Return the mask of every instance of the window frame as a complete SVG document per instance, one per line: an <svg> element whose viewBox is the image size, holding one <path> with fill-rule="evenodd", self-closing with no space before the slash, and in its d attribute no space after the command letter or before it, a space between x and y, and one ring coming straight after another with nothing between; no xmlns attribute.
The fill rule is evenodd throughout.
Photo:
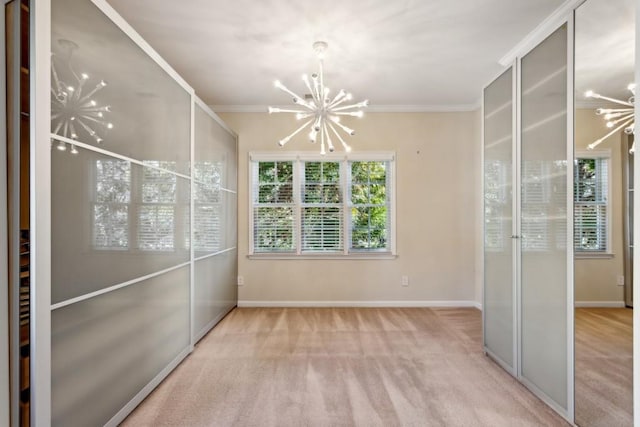
<svg viewBox="0 0 640 427"><path fill-rule="evenodd" d="M612 251L612 217L613 204L612 195L612 156L610 148L592 151L576 151L574 157L574 182L575 180L575 170L579 159L606 159L607 178L606 201L606 247L604 251L596 250L577 250L575 246L575 230L574 233L574 254L575 258L580 259L607 258L611 258L615 255ZM574 212L575 217L575 210L576 200L573 194Z"/></svg>
<svg viewBox="0 0 640 427"><path fill-rule="evenodd" d="M386 151L381 151L350 153L329 153L322 155L316 152L298 152L291 151L287 152L249 152L248 183L248 237L249 241L248 258L253 259L392 259L397 258L396 245L396 152ZM304 204L301 199L302 170L303 162L338 162L340 166L340 186L343 192L342 202L343 216L342 226L343 236L343 251L320 251L316 252L302 251L302 228L301 217ZM295 250L291 252L254 252L254 181L258 162L272 162L274 161L293 161L294 233L294 240ZM387 179L387 186L389 194L389 211L388 250L373 250L351 249L351 193L348 169L353 161L383 161L388 162Z"/></svg>

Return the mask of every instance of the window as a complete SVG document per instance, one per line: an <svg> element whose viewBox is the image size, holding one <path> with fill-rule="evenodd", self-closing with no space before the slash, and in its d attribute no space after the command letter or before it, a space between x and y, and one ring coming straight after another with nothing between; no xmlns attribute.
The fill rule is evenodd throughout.
<svg viewBox="0 0 640 427"><path fill-rule="evenodd" d="M394 182L394 163L392 154L377 154L368 156L348 157L286 154L280 155L251 153L251 160L251 254L309 255L314 256L324 255L393 254L392 193Z"/></svg>
<svg viewBox="0 0 640 427"><path fill-rule="evenodd" d="M129 205L131 198L131 165L128 161L100 159L95 161L95 197L93 205L93 247L97 249L110 250L125 250L129 248Z"/></svg>
<svg viewBox="0 0 640 427"><path fill-rule="evenodd" d="M97 250L148 251L170 253L182 248L182 242L176 237L189 233L189 203L185 196L189 196L189 184L186 179L179 180L177 175L168 171L176 171L176 162L164 161L143 161L144 167L137 166L133 167L130 161L116 159L97 159L93 165L92 177L94 181L91 209L91 225L92 247ZM205 211L209 214L212 210L210 206ZM188 244L188 238L185 242L185 249Z"/></svg>
<svg viewBox="0 0 640 427"><path fill-rule="evenodd" d="M610 218L609 197L609 161L608 154L592 154L588 156L578 155L575 162L574 173L574 245L576 253L600 253L604 254L609 252L609 230Z"/></svg>

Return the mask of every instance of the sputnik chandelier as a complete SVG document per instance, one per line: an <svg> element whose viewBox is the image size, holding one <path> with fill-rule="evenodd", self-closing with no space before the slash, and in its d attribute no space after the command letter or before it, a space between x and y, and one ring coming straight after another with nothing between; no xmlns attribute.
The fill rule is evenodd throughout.
<svg viewBox="0 0 640 427"><path fill-rule="evenodd" d="M305 120L307 121L289 135L277 142L282 147L295 136L306 128L311 129L308 135L310 142L315 143L320 139L320 153L325 156L327 148L330 153L335 150L334 142L332 135L340 142L346 152L350 152L351 148L345 141L338 129L352 136L356 134L354 130L342 124L340 120L341 116L363 117L363 113L361 109L368 106L368 100L353 104L343 105L353 99L351 94L341 90L332 99L329 95L330 89L324 85L323 68L323 61L325 52L328 46L325 41L318 41L313 44L313 48L318 58L319 66L319 72L311 75L311 79L305 74L302 78L310 94L303 97L290 90L279 81L274 82L275 87L285 92L293 97L293 101L300 109L286 109L271 107L267 108L269 113L294 113L297 120Z"/></svg>
<svg viewBox="0 0 640 427"><path fill-rule="evenodd" d="M92 87L86 88L91 79L89 75L83 72L79 74L74 70L71 61L73 53L78 47L74 42L63 39L59 41L63 55L53 53L51 59L52 86L51 91L51 109L52 133L74 140L86 142L90 139L99 144L103 141L104 133L113 128L113 124L104 117L111 111L110 106L100 105L95 96L108 84L104 80L100 80ZM62 141L58 141L56 148L61 151L66 151L68 145ZM78 150L73 144L69 144L71 154L77 154Z"/></svg>
<svg viewBox="0 0 640 427"><path fill-rule="evenodd" d="M591 90L586 92L585 95L588 98L600 99L614 103L624 108L600 108L596 109L596 115L603 115L606 121L606 126L612 129L610 132L588 145L588 149L592 150L608 138L623 129L627 136L635 132L635 116L634 112L635 92L635 83L631 83L627 88L631 93L631 97L626 101L608 97L595 93ZM635 149L635 140L629 153L634 153Z"/></svg>

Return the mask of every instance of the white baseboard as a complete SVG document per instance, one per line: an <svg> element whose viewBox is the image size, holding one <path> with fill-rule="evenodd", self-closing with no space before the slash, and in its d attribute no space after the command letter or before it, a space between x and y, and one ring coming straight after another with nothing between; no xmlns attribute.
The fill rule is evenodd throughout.
<svg viewBox="0 0 640 427"><path fill-rule="evenodd" d="M269 301L247 300L238 300L238 307L314 307L318 308L323 307L413 307L471 307L480 308L480 303L473 301L434 301L430 300L424 301L328 301Z"/></svg>
<svg viewBox="0 0 640 427"><path fill-rule="evenodd" d="M575 301L575 308L625 308L625 302L623 301Z"/></svg>

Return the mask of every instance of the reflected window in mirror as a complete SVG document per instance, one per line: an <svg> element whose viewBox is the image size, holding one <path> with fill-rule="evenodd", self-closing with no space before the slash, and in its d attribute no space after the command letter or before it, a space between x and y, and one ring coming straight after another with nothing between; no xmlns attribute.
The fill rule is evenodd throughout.
<svg viewBox="0 0 640 427"><path fill-rule="evenodd" d="M586 155L578 154L575 159L574 176L574 247L577 256L586 255L606 254L610 252L610 225L611 210L609 204L610 187L609 183L610 153L590 153Z"/></svg>
<svg viewBox="0 0 640 427"><path fill-rule="evenodd" d="M101 250L127 250L129 246L129 211L131 196L131 163L123 160L100 159L95 161L95 169L94 202L92 207L93 231L93 248Z"/></svg>
<svg viewBox="0 0 640 427"><path fill-rule="evenodd" d="M512 234L510 229L504 230L509 224L504 221L505 213L511 209L510 202L510 196L506 190L509 185L511 163L500 160L485 161L485 250L491 252L503 252L505 249L504 240L506 234Z"/></svg>
<svg viewBox="0 0 640 427"><path fill-rule="evenodd" d="M175 162L145 161L145 165L153 166L153 168L147 167L143 169L142 178L142 202L138 209L138 225L137 229L138 249L145 251L172 251L175 247L175 213L177 198L177 176L154 168L159 168L170 170L175 170Z"/></svg>

